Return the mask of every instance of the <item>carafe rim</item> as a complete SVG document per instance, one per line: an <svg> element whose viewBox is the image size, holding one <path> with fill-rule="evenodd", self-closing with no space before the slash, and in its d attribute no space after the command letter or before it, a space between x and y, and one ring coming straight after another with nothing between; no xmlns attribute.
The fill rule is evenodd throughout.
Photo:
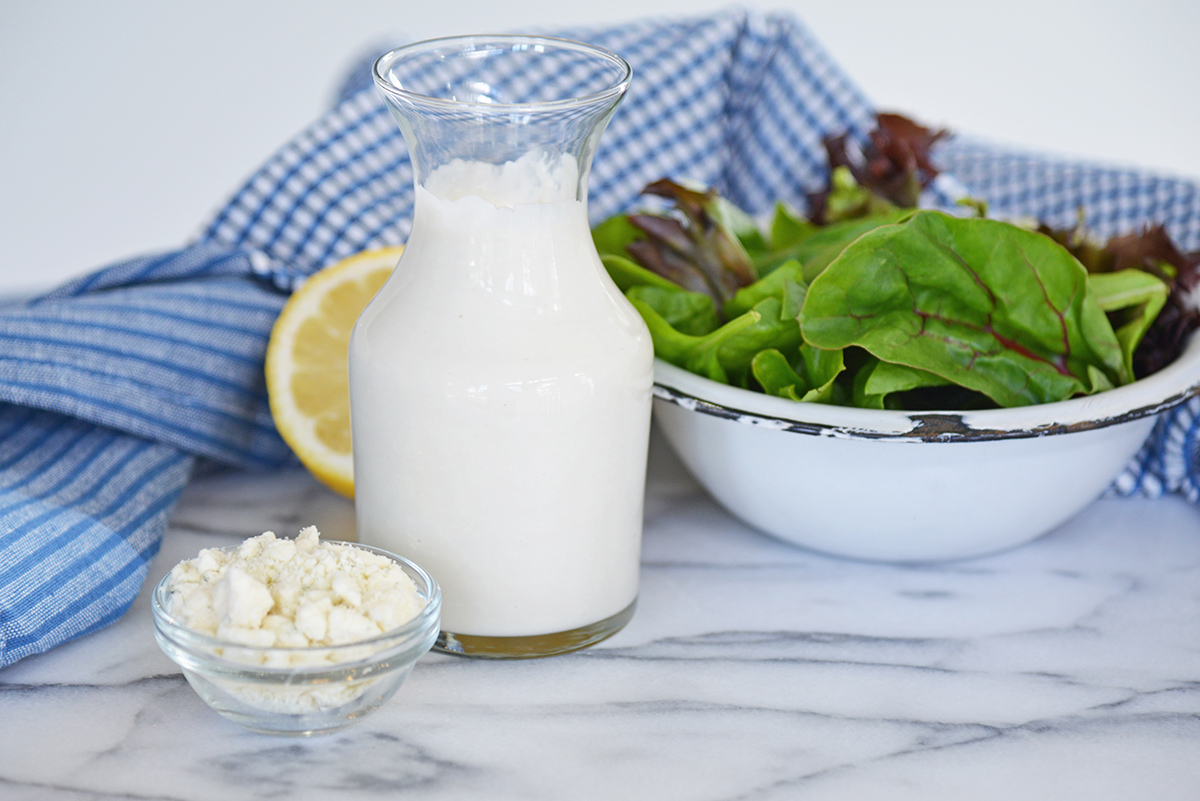
<svg viewBox="0 0 1200 801"><path fill-rule="evenodd" d="M472 109L504 113L518 113L592 105L608 100L616 101L627 91L632 79L632 67L624 58L600 46L561 37L517 34L473 34L441 37L414 42L386 51L373 63L372 74L376 86L386 95L396 99L444 108ZM551 47L594 56L617 67L618 77L603 89L586 94L559 99L517 103L488 102L438 97L403 87L386 76L390 69L404 59L444 49L448 56L479 51L488 45L506 47L521 45L544 48Z"/></svg>

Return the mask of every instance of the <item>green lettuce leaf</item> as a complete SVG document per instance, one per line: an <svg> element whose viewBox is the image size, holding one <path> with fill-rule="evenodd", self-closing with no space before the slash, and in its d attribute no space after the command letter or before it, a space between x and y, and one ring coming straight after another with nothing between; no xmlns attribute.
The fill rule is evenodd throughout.
<svg viewBox="0 0 1200 801"><path fill-rule="evenodd" d="M825 403L841 403L845 400L837 394L839 387L834 381L844 369L843 354L841 350L827 351L816 349L805 343L799 348L800 360L795 366L777 349L765 349L756 354L752 362L752 372L755 379L766 394L798 401Z"/></svg>
<svg viewBox="0 0 1200 801"><path fill-rule="evenodd" d="M630 288L626 294L631 300L635 299L654 309L672 329L690 336L701 337L716 330L720 324L712 299L707 294L685 291L678 288L664 288L656 286L643 285Z"/></svg>
<svg viewBox="0 0 1200 801"><path fill-rule="evenodd" d="M908 366L872 359L868 364L858 370L854 379L852 405L864 408L882 409L894 407L888 403L889 397L894 394L911 391L915 389L952 385L950 381L933 373Z"/></svg>
<svg viewBox="0 0 1200 801"><path fill-rule="evenodd" d="M729 374L719 357L720 348L728 340L735 339L761 322L761 315L753 311L726 323L711 333L701 336L689 335L676 330L648 303L636 297L631 297L630 301L641 315L651 334L656 356L689 371L718 382L730 384Z"/></svg>
<svg viewBox="0 0 1200 801"><path fill-rule="evenodd" d="M786 262L762 279L738 291L723 307L723 313L728 320L747 312L762 300L768 297L777 297L783 305L781 314L794 320L798 317L803 304L807 286L803 278L803 268L799 262L793 259Z"/></svg>
<svg viewBox="0 0 1200 801"><path fill-rule="evenodd" d="M805 238L784 252L781 257L798 260L804 265L804 279L810 282L817 276L854 241L864 234L882 226L895 223L911 212L902 210L890 214L873 216L841 221L822 227L815 233Z"/></svg>
<svg viewBox="0 0 1200 801"><path fill-rule="evenodd" d="M818 226L806 219L784 202L780 201L776 204L769 229L770 250L775 251L785 250L797 244L804 239L820 230Z"/></svg>
<svg viewBox="0 0 1200 801"><path fill-rule="evenodd" d="M714 202L709 206L709 212L718 225L733 234L747 251L764 251L768 249L767 243L762 231L752 216L722 196L717 195Z"/></svg>
<svg viewBox="0 0 1200 801"><path fill-rule="evenodd" d="M1147 331L1166 303L1170 290L1167 284L1149 272L1131 268L1113 272L1090 274L1088 280L1100 307L1118 320L1115 333L1120 344L1128 375L1134 374L1134 353Z"/></svg>
<svg viewBox="0 0 1200 801"><path fill-rule="evenodd" d="M645 238L645 234L631 222L627 214L618 214L605 220L592 229L593 241L598 252L602 257L606 255L613 255L625 258L629 258L627 247L631 243Z"/></svg>
<svg viewBox="0 0 1200 801"><path fill-rule="evenodd" d="M990 219L958 219L941 212L921 211L901 223L879 227L857 238L810 284L800 319L805 341L823 350L859 345L880 359L923 370L984 394L1003 407L1057 401L1132 380L1118 340L1088 283L1086 271L1065 249L1043 235Z"/></svg>
<svg viewBox="0 0 1200 801"><path fill-rule="evenodd" d="M825 198L824 220L828 224L857 218L893 215L899 210L897 206L881 196L860 185L855 179L849 167L837 166L831 172L831 187Z"/></svg>
<svg viewBox="0 0 1200 801"><path fill-rule="evenodd" d="M621 291L625 292L636 286L651 286L674 290L683 291L679 285L648 270L627 257L606 253L601 256L601 261L610 276Z"/></svg>
<svg viewBox="0 0 1200 801"><path fill-rule="evenodd" d="M784 305L779 298L765 297L751 309L708 333L700 335L686 333L675 328L661 312L645 299L648 293L647 288L639 288L629 293L630 300L646 322L654 343L655 353L659 358L713 380L745 388L750 387L751 367L754 356L762 350L773 347L788 351L798 348L802 342L799 327L794 318L783 314Z"/></svg>

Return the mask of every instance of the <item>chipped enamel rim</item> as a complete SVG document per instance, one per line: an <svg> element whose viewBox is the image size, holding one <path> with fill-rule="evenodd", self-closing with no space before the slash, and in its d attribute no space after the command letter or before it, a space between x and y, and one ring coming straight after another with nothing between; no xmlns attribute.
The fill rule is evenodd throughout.
<svg viewBox="0 0 1200 801"><path fill-rule="evenodd" d="M1090 396L1053 403L1014 408L971 411L906 412L855 408L793 401L714 382L656 358L654 397L683 409L757 427L820 436L929 442L965 442L1040 437L1103 428L1158 414L1200 394L1200 336L1196 336L1177 360L1158 372L1137 382Z"/></svg>

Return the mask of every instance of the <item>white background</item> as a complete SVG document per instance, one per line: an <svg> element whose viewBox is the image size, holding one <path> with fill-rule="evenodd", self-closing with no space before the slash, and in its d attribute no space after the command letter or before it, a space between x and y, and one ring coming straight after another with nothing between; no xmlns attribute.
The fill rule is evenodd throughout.
<svg viewBox="0 0 1200 801"><path fill-rule="evenodd" d="M299 0L268 2L249 0L87 2L83 0L0 0L0 295L44 287L126 256L182 245L255 167L326 108L343 70L370 46L432 36L618 22L644 16L693 15L729 5L703 0L491 0ZM942 0L781 0L756 6L798 15L876 105L967 133L1043 149L1200 178L1200 4L1197 0L946 2Z"/></svg>

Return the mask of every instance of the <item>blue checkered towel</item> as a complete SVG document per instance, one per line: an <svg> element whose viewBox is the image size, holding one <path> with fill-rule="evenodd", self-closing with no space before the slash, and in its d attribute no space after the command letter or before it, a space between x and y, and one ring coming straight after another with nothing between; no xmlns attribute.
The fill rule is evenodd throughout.
<svg viewBox="0 0 1200 801"><path fill-rule="evenodd" d="M271 424L261 368L269 329L292 286L313 271L357 250L405 241L412 216L412 175L402 138L362 67L351 76L337 106L279 151L238 191L193 244L174 252L131 260L88 275L30 303L0 309L0 666L105 626L123 614L142 584L176 498L198 463L269 469L289 463L291 455ZM798 204L826 179L822 136L845 129L862 138L874 119L871 106L795 19L736 11L687 21L640 21L610 29L558 31L560 35L594 42L624 55L634 65L634 85L602 140L591 178L591 213L595 222L634 204L643 186L662 175L706 182L754 213L782 198ZM1067 225L1082 205L1100 234L1126 230L1146 220L1162 221L1185 250L1200 247L1200 193L1195 183L1011 152L960 139L942 147L937 156L954 177L999 212L1032 214ZM1196 460L1197 403L1164 418L1138 459L1114 486L1122 494L1180 491L1200 499Z"/></svg>

